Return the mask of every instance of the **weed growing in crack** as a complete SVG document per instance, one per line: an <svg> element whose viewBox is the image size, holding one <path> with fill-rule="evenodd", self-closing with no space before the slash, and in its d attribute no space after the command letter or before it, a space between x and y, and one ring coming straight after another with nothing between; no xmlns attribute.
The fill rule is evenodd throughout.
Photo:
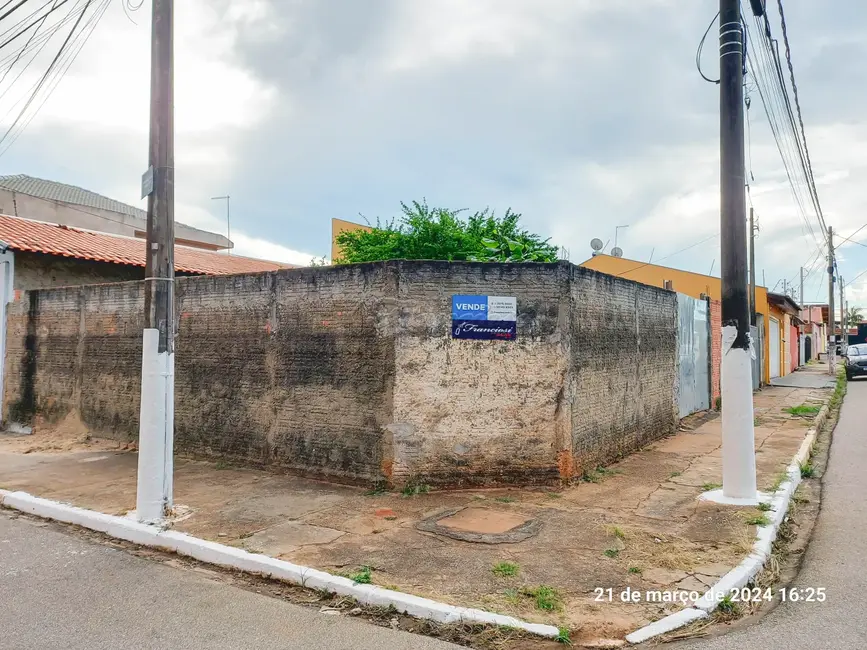
<svg viewBox="0 0 867 650"><path fill-rule="evenodd" d="M642 568L635 566L630 566L627 573L639 575L643 572Z"/></svg>
<svg viewBox="0 0 867 650"><path fill-rule="evenodd" d="M772 505L766 502L762 502L758 504L757 509L762 512L767 512L772 510Z"/></svg>
<svg viewBox="0 0 867 650"><path fill-rule="evenodd" d="M492 567L492 572L496 575L502 577L512 577L517 575L519 571L519 564L507 561L500 561Z"/></svg>
<svg viewBox="0 0 867 650"><path fill-rule="evenodd" d="M675 471L670 474L669 478L675 478L681 476L682 472L678 471Z"/></svg>
<svg viewBox="0 0 867 650"><path fill-rule="evenodd" d="M619 549L609 548L604 551L604 555L609 558L615 558L619 555L620 551Z"/></svg>
<svg viewBox="0 0 867 650"><path fill-rule="evenodd" d="M763 514L758 516L751 517L746 520L747 525L765 526L770 523L767 517Z"/></svg>
<svg viewBox="0 0 867 650"><path fill-rule="evenodd" d="M562 606L562 600L558 592L552 587L543 585L535 588L525 588L521 591L525 596L532 597L535 601L535 607L540 610L547 611L552 611L559 610Z"/></svg>
<svg viewBox="0 0 867 650"><path fill-rule="evenodd" d="M731 595L727 593L721 600L718 606L718 610L725 614L732 616L738 616L740 613L740 608L737 602L733 601Z"/></svg>
<svg viewBox="0 0 867 650"><path fill-rule="evenodd" d="M572 646L569 629L564 627L558 627L558 634L555 640L559 643L569 646Z"/></svg>
<svg viewBox="0 0 867 650"><path fill-rule="evenodd" d="M718 489L722 487L722 485L718 483L714 483L710 482L709 483L705 483L701 486L702 491L710 491Z"/></svg>
<svg viewBox="0 0 867 650"><path fill-rule="evenodd" d="M351 574L347 577L357 584L371 584L371 576L372 570L370 566L363 566L355 573Z"/></svg>
<svg viewBox="0 0 867 650"><path fill-rule="evenodd" d="M781 471L776 477L774 483L770 487L770 492L773 493L777 492L781 487L788 479L788 475L786 471Z"/></svg>
<svg viewBox="0 0 867 650"><path fill-rule="evenodd" d="M800 474L802 478L814 478L816 474L815 469L810 461L805 462L807 463L799 463Z"/></svg>

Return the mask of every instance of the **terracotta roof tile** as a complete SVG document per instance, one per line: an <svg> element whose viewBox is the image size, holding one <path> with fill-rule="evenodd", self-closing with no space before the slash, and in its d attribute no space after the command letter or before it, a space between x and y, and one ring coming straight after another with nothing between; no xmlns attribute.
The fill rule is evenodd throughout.
<svg viewBox="0 0 867 650"><path fill-rule="evenodd" d="M0 240L14 250L48 254L74 258L145 267L145 240L82 230L60 225L38 222L0 214ZM261 272L293 267L293 265L175 245L175 271L199 274L222 275L228 274Z"/></svg>

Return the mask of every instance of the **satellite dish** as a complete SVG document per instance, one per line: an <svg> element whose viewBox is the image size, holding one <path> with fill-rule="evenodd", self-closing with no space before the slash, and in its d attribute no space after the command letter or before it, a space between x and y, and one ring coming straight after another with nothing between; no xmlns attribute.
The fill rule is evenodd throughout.
<svg viewBox="0 0 867 650"><path fill-rule="evenodd" d="M614 257L618 257L618 258L623 256L623 251L620 247L616 247L612 249L611 254Z"/></svg>
<svg viewBox="0 0 867 650"><path fill-rule="evenodd" d="M598 238L594 238L590 243L590 245L593 251L598 251L600 250L605 246L602 240Z"/></svg>

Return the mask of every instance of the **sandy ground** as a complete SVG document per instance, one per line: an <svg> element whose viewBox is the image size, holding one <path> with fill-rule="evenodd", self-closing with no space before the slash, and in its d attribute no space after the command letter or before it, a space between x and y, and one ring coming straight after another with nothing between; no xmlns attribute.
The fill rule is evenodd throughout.
<svg viewBox="0 0 867 650"><path fill-rule="evenodd" d="M175 501L190 508L191 514L175 524L177 529L209 539L347 575L369 566L372 583L464 606L474 606L568 627L574 640L619 639L632 630L681 607L677 603L619 603L622 590L703 590L747 555L756 531L746 520L761 515L756 509L724 507L697 501L700 493L721 481L720 418L713 412L686 419L677 435L661 440L576 484L557 489L514 489L428 492L418 494L376 493L275 473L178 458L175 465ZM74 414L54 430L39 426L31 436L0 435L0 488L20 490L116 515L134 508L137 455L111 442L93 439ZM831 390L769 387L755 396L757 465L760 489L770 489L798 449L813 418L786 414L785 407L824 402ZM466 541L417 529L419 522L455 511L448 523L456 529L493 533L527 521L538 524L527 540L493 544Z"/></svg>

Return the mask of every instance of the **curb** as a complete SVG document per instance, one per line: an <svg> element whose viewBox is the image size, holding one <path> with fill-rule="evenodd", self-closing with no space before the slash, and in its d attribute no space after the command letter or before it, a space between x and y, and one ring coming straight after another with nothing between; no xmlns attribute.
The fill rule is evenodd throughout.
<svg viewBox="0 0 867 650"><path fill-rule="evenodd" d="M11 492L0 489L0 505L44 518L80 526L140 545L171 551L207 563L260 575L309 588L351 597L363 605L393 607L400 613L445 624L467 622L515 628L543 637L556 638L559 634L558 628L550 625L529 623L512 617L476 609L459 607L367 584L358 584L349 579L263 555L190 536L182 533L139 522L33 496L24 492Z"/></svg>
<svg viewBox="0 0 867 650"><path fill-rule="evenodd" d="M829 412L829 404L825 403L815 419L813 427L809 429L798 451L786 470L787 478L770 499L772 520L768 525L760 527L751 554L736 567L723 576L700 598L693 603L693 607L685 609L665 617L633 632L626 636L627 643L636 644L685 626L693 621L708 617L717 607L722 597L734 590L743 588L758 574L771 554L773 542L788 510L792 495L801 481L800 464L805 462L809 457L818 432L826 422Z"/></svg>

